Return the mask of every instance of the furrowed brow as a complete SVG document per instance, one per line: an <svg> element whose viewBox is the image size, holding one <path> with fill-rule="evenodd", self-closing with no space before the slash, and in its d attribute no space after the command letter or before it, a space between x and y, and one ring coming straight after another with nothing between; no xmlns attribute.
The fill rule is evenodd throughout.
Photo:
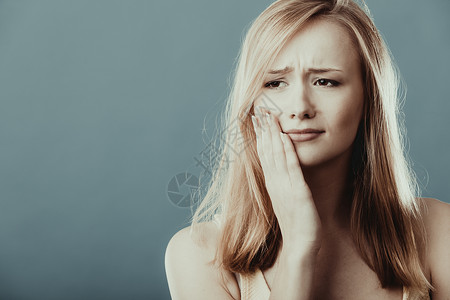
<svg viewBox="0 0 450 300"><path fill-rule="evenodd" d="M283 75L291 72L295 69L293 68L288 66L284 67L286 68L280 69L269 70L268 74L275 75Z"/></svg>
<svg viewBox="0 0 450 300"><path fill-rule="evenodd" d="M311 74L311 73L320 74L330 72L343 72L342 70L334 68L309 68L306 73Z"/></svg>
<svg viewBox="0 0 450 300"><path fill-rule="evenodd" d="M330 72L343 72L342 70L335 68L310 68L305 72L308 74L314 73L316 74L320 74ZM281 69L276 69L270 70L269 69L268 74L275 75L284 75L289 73L293 71L294 69L293 67L287 66L285 68Z"/></svg>

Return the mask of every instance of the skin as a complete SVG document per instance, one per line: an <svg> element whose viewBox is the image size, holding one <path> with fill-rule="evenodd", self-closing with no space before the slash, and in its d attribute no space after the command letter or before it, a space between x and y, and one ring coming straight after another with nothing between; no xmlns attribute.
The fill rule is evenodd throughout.
<svg viewBox="0 0 450 300"><path fill-rule="evenodd" d="M282 175L301 172L304 181L300 177L287 179L295 186L299 183L306 183L305 190L292 192L301 195L310 192L325 229L334 232L336 228L346 228L350 197L349 182L349 172L351 154L358 127L362 117L364 94L359 58L348 33L343 27L325 20L317 20L306 25L288 42L269 70L279 70L289 66L293 70L287 74L267 76L262 88L263 96L255 101L255 134L259 137L258 152L266 177L270 177L269 186L283 186L287 177ZM292 142L288 136L284 144L279 133L291 129L303 129L312 128L326 131L316 139L303 142ZM265 111L270 112L273 122L267 124L269 130L264 130L264 123L261 117ZM286 168L280 169L287 158L291 163L297 159L294 171L288 172ZM303 211L303 207L291 209L301 205L295 202L285 208L292 213ZM287 195L273 191L272 201L281 202ZM323 69L330 68L340 70L323 73L308 72L309 69ZM282 153L291 148L291 144L295 153ZM285 228L291 227L290 221L286 220ZM263 100L268 97L269 102ZM298 226L304 227L305 223Z"/></svg>
<svg viewBox="0 0 450 300"><path fill-rule="evenodd" d="M264 98L268 98L280 109L262 108L259 98L254 102L256 118L252 116L257 142L257 149L265 177L266 188L270 196L283 238L283 244L277 260L282 267L274 274L271 298L298 299L309 299L313 292L313 279L316 259L325 236L348 236L349 228L348 220L350 199L349 176L351 152L358 126L361 120L364 100L364 93L359 58L349 35L340 25L322 20L316 20L306 25L287 43L269 70L286 70L280 74L270 75L266 78L263 88ZM311 128L325 132L311 141L294 142L283 132L287 130ZM287 282L303 282L297 288L286 291ZM320 72L316 69L333 69L333 71Z"/></svg>
<svg viewBox="0 0 450 300"><path fill-rule="evenodd" d="M357 128L362 116L363 98L363 88L357 56L347 32L339 25L322 20L305 25L288 43L270 69L281 69L288 65L294 67L291 73L269 78L264 82L281 81L263 87L263 91L277 106L265 108L271 113L269 118L263 118L265 111L258 107L268 103L259 98L255 102L254 128L257 138L257 149L273 208L279 222L284 241L275 265L263 273L271 291L269 299L389 299L398 300L402 298L402 288L380 289L376 275L364 262L353 247L348 228L350 191L350 157ZM172 299L240 299L240 293L235 274L210 264L218 245L219 230L214 223L204 222L201 236L190 236L190 227L186 227L175 234L168 244L165 255L165 266ZM438 289L431 295L436 300L450 299L450 286L448 280L450 273L450 257L447 252L450 247L450 205L435 199L425 198L428 210L424 216L429 242L427 255L424 262L426 278ZM294 142L279 133L292 128L314 128L324 130L324 134L312 141ZM337 68L343 71L320 74L307 74L307 68ZM334 80L340 83L337 87L320 79Z"/></svg>
<svg viewBox="0 0 450 300"><path fill-rule="evenodd" d="M292 67L293 71L284 75L267 75L262 91L265 97L269 97L271 101L262 102L262 98L255 100L254 107L267 105L266 110L271 111L282 130L304 128L312 128L325 130L325 134L319 139L309 142L298 142L294 144L299 160L303 168L315 167L352 150L350 148L356 135L357 128L362 116L363 100L363 85L358 55L346 30L337 24L322 20L309 24L293 37L278 56L271 69L282 69L287 66ZM333 68L341 70L324 73L306 73L309 68Z"/></svg>

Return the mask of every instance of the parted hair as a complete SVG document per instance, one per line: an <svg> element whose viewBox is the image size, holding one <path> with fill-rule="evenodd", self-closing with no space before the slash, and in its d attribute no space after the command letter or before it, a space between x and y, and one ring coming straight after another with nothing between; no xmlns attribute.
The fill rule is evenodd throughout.
<svg viewBox="0 0 450 300"><path fill-rule="evenodd" d="M219 158L211 162L213 169L205 194L192 217L191 234L200 229L199 223L213 220L214 214L221 214L221 228L214 262L226 270L244 274L252 272L257 268L264 270L274 265L282 240L281 232L265 185L264 176L256 148L256 138L250 117L254 113L253 101L262 94L263 81L269 68L285 44L308 22L314 19L324 19L340 25L347 30L359 55L364 86L364 102L363 115L354 143L352 156L353 190L350 220L352 238L362 258L377 275L382 287L401 285L417 290L434 289L424 275L423 264L427 243L423 218L425 208L417 181L406 152L406 131L401 110L404 97L402 80L388 48L380 33L375 26L369 10L364 2L355 2L351 0L279 0L274 2L251 23L243 41L234 71L232 85L222 117L219 144Z"/></svg>

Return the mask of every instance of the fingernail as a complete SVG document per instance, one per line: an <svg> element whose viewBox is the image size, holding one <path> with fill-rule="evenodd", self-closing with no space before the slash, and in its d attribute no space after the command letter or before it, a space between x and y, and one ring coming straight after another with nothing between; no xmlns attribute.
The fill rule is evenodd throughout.
<svg viewBox="0 0 450 300"><path fill-rule="evenodd" d="M272 119L271 118L268 112L264 113L266 114L266 117L268 121Z"/></svg>

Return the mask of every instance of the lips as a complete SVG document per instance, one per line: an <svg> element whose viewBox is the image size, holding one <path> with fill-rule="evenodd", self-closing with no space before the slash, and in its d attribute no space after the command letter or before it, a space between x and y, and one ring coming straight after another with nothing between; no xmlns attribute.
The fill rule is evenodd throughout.
<svg viewBox="0 0 450 300"><path fill-rule="evenodd" d="M293 142L304 142L309 141L315 139L323 134L326 131L309 128L305 129L300 129L302 130L296 129L290 130L286 130L285 133L287 133Z"/></svg>
<svg viewBox="0 0 450 300"><path fill-rule="evenodd" d="M284 131L284 133L293 134L300 134L317 133L322 133L325 131L321 130L320 130L309 128L305 129L293 129Z"/></svg>

